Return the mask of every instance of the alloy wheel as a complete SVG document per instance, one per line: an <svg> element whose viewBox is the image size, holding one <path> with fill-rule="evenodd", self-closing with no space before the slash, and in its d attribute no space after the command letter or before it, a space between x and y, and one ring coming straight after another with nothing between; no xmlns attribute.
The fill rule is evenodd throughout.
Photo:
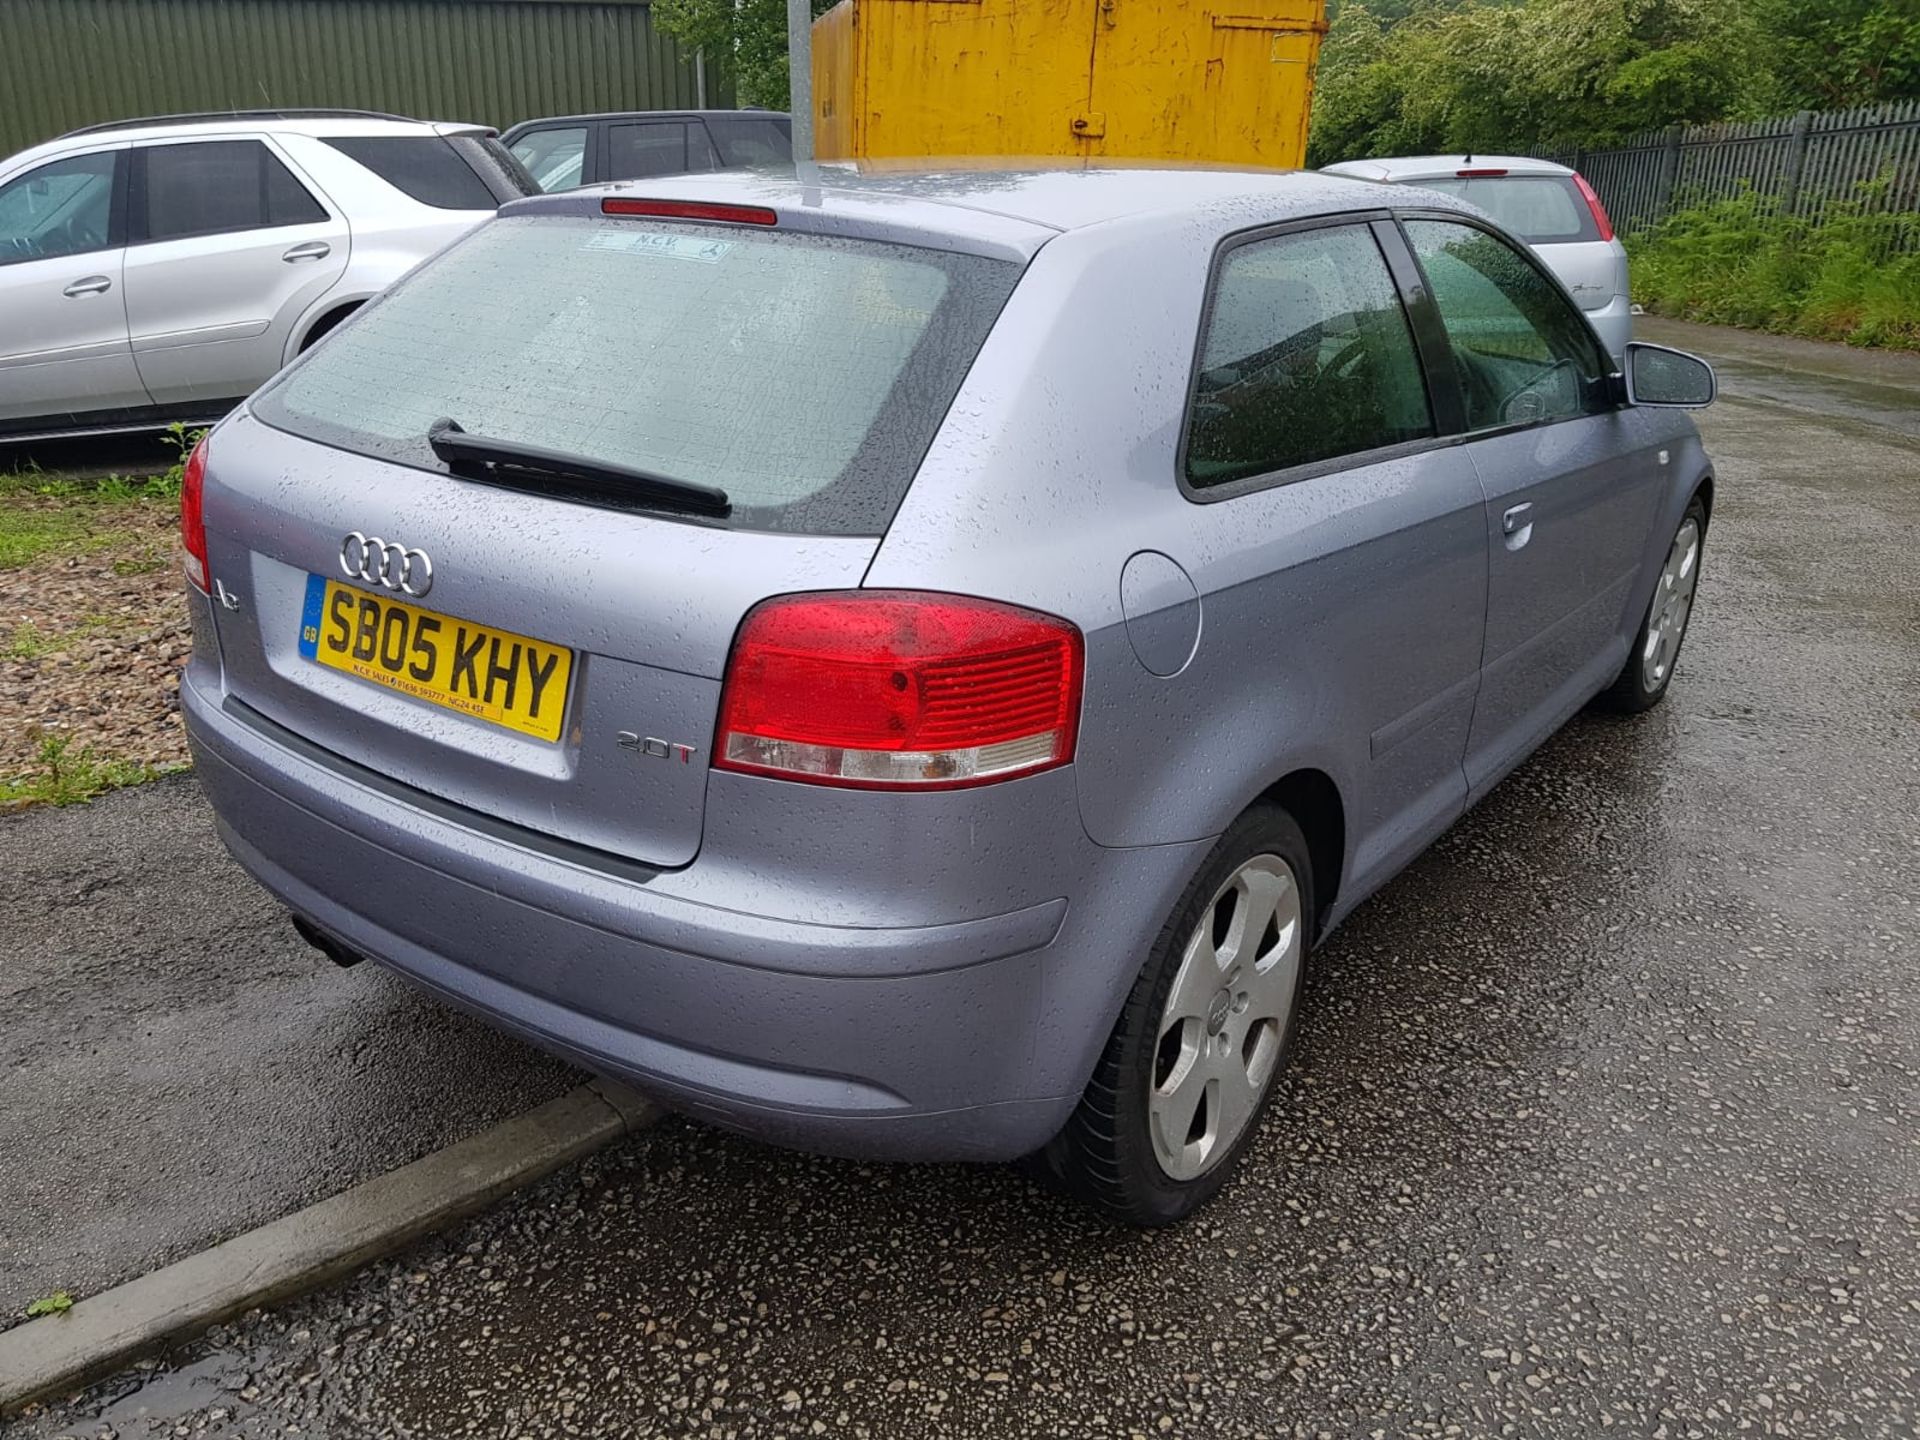
<svg viewBox="0 0 1920 1440"><path fill-rule="evenodd" d="M1657 692L1667 683L1684 639L1698 582L1701 539L1698 523L1690 516L1680 527L1663 570L1653 599L1641 661L1643 685L1648 692Z"/></svg>
<svg viewBox="0 0 1920 1440"><path fill-rule="evenodd" d="M1299 885L1288 861L1269 852L1249 859L1226 880L1199 917L1162 1010L1148 1083L1148 1116L1154 1155L1161 1170L1174 1181L1196 1180L1229 1155L1273 1082L1288 1031L1302 959L1304 936Z"/></svg>

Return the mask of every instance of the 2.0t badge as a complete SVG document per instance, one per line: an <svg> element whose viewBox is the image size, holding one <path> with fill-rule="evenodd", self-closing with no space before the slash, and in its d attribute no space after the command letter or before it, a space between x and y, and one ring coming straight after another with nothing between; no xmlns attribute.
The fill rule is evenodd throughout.
<svg viewBox="0 0 1920 1440"><path fill-rule="evenodd" d="M622 748L655 759L678 758L681 763L690 763L695 750L693 746L664 740L656 737L643 737L636 732L621 731L616 734L616 743Z"/></svg>

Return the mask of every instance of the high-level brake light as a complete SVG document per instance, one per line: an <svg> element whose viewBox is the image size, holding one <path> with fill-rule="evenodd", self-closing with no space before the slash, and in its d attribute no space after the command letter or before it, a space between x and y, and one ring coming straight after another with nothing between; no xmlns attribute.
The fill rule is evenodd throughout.
<svg viewBox="0 0 1920 1440"><path fill-rule="evenodd" d="M778 223L777 213L769 207L737 204L656 199L609 197L603 200L601 208L604 215L665 218L772 226Z"/></svg>

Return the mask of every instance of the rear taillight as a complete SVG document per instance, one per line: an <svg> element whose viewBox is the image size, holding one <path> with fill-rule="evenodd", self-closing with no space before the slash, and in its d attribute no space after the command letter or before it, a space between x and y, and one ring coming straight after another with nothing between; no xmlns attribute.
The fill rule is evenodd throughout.
<svg viewBox="0 0 1920 1440"><path fill-rule="evenodd" d="M1457 178L1467 179L1498 178L1507 177L1511 172L1506 168L1469 168L1456 171Z"/></svg>
<svg viewBox="0 0 1920 1440"><path fill-rule="evenodd" d="M996 602L919 592L855 591L785 596L764 602L749 613L737 635L726 678L713 762L717 768L837 786L894 789L940 789L976 785L1059 766L1073 758L1084 669L1083 641L1077 627L1056 618Z"/></svg>
<svg viewBox="0 0 1920 1440"><path fill-rule="evenodd" d="M203 436L191 451L184 465L182 482L180 528L184 554L183 566L188 579L193 586L204 593L209 591L209 572L203 501L207 446L207 439Z"/></svg>
<svg viewBox="0 0 1920 1440"><path fill-rule="evenodd" d="M1585 200L1597 225L1601 241L1612 241L1615 236L1614 226L1597 192L1583 175L1575 173L1574 182Z"/></svg>

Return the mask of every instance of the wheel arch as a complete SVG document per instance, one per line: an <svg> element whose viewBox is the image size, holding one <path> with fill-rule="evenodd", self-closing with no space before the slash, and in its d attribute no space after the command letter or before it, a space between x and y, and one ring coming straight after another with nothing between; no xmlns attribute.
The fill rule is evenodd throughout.
<svg viewBox="0 0 1920 1440"><path fill-rule="evenodd" d="M1294 770L1267 788L1258 800L1276 805L1290 813L1306 838L1313 868L1314 930L1316 937L1325 932L1344 878L1347 837L1346 808L1337 783L1325 771L1311 767Z"/></svg>
<svg viewBox="0 0 1920 1440"><path fill-rule="evenodd" d="M333 303L325 309L297 336L293 346L293 354L297 356L303 353L343 322L366 303L364 297Z"/></svg>
<svg viewBox="0 0 1920 1440"><path fill-rule="evenodd" d="M1701 500L1706 513L1707 527L1710 531L1713 516L1715 493L1715 475L1709 470L1703 473L1692 494Z"/></svg>

